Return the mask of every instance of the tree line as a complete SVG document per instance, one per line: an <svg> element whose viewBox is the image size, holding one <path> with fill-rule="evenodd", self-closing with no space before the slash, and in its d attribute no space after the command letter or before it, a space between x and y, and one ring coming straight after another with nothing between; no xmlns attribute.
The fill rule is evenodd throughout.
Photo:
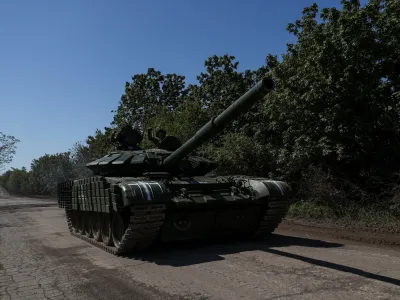
<svg viewBox="0 0 400 300"><path fill-rule="evenodd" d="M364 7L356 0L341 0L341 9L331 8L319 9L316 3L303 9L301 18L287 25L287 30L296 37L296 42L289 44L281 58L267 53L265 63L256 69L239 71L239 62L232 55L212 56L204 62L204 71L197 76L198 83L186 85L184 75L167 74L149 67L147 73L134 75L125 85L125 90L114 113L114 117L108 126L74 145L65 153L47 154L32 161L30 172L23 168L9 170L0 177L0 185L13 193L54 195L57 182L91 175L84 163L107 154L110 145L109 138L112 128L128 124L138 127L145 132L148 127L161 128L185 141L210 119L236 100L264 76L272 77L276 84L276 91L266 96L265 100L237 119L220 134L196 152L219 162L217 174L243 174L275 178L289 182L292 186L298 201L309 201L331 207L337 215L348 205L377 206L400 216L400 203L398 192L400 161L397 156L400 151L400 92L400 0L370 0ZM142 147L151 146L145 135ZM1 153L0 160L6 162ZM19 141L14 139L13 147Z"/></svg>

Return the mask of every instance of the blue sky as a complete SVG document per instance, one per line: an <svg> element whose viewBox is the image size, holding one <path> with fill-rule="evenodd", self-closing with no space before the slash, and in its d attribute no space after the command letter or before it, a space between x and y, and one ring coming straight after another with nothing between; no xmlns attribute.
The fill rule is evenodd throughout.
<svg viewBox="0 0 400 300"><path fill-rule="evenodd" d="M187 83L195 83L197 75L203 71L204 60L213 55L233 54L240 63L240 69L255 69L263 64L267 53L280 54L285 52L287 42L294 40L286 31L286 25L301 17L301 10L316 1L320 7L340 7L340 0L282 0L278 1L256 0L239 1L217 0L212 1L172 0L113 1L93 0L44 1L40 0L0 1L0 131L20 139L14 161L6 167L30 167L31 160L43 155L66 151L77 141L82 141L96 130L110 124L113 115L110 110L116 109L126 81L130 81L132 75L145 72L150 66L165 73L174 72L187 77Z"/></svg>

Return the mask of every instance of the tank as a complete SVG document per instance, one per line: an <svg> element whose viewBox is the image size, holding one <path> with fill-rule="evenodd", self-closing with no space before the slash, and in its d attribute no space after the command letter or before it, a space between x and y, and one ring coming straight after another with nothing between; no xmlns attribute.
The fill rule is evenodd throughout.
<svg viewBox="0 0 400 300"><path fill-rule="evenodd" d="M243 114L254 104L275 88L272 79L264 78L220 114L209 121L196 134L183 144L177 137L167 135L158 148L132 151L116 151L85 165L94 173L90 177L58 184L58 206L65 209L67 222L71 234L115 255L125 255L133 252L146 250L155 242L165 242L177 240L196 239L227 235L241 237L260 238L273 232L285 216L289 208L291 196L291 187L284 182L264 178L238 175L222 176L212 176L208 174L218 167L216 162L199 156L189 154L223 130L229 122Z"/></svg>

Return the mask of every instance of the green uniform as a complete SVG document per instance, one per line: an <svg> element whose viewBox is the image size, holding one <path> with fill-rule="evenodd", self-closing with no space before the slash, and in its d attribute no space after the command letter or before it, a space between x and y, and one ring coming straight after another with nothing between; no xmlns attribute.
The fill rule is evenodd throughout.
<svg viewBox="0 0 400 300"><path fill-rule="evenodd" d="M153 134L152 128L148 129L148 139L152 142L159 148L161 143L165 137L166 133L166 131L162 129L157 130L156 135L157 135L161 132L165 133L164 134L164 137L162 138L155 136Z"/></svg>

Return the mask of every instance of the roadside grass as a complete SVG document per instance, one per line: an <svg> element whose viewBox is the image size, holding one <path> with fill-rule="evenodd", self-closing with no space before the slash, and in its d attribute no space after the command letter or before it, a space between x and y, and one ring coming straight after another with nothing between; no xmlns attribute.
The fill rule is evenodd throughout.
<svg viewBox="0 0 400 300"><path fill-rule="evenodd" d="M375 205L367 206L363 206L355 204L345 205L338 205L333 208L329 206L308 201L299 201L292 204L287 215L287 218L296 219L301 219L309 221L314 221L320 225L325 222L341 226L359 230L371 230L381 232L385 232L393 234L400 234L400 217L387 207L382 207Z"/></svg>

